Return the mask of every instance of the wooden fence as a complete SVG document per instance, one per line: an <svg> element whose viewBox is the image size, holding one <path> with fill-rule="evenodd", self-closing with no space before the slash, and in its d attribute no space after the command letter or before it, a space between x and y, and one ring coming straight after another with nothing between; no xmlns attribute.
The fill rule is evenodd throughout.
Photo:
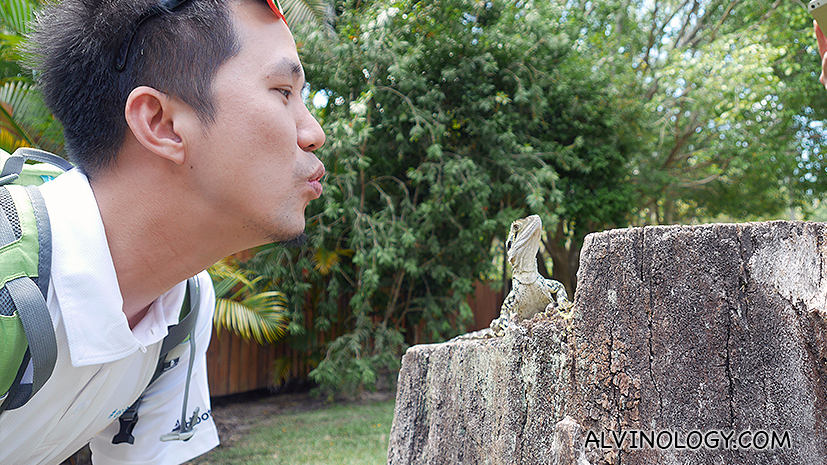
<svg viewBox="0 0 827 465"><path fill-rule="evenodd" d="M238 336L223 329L219 335L214 332L207 354L208 374L211 395L215 397L247 392L267 388L272 385L272 367L274 360L285 356L291 363L291 378L306 379L312 368L306 363L304 354L283 343L266 346L262 346L254 342L246 342ZM502 293L493 291L489 286L478 282L475 287L475 294L467 300L474 313L475 326L472 330L487 327L491 320L499 315L499 310L502 300ZM420 339L415 327L412 344L420 343Z"/></svg>

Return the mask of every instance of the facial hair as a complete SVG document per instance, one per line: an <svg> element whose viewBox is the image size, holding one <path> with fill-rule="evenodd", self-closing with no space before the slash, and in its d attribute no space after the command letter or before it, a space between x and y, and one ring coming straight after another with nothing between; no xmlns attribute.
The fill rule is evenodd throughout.
<svg viewBox="0 0 827 465"><path fill-rule="evenodd" d="M284 240L280 240L274 241L285 247L290 248L297 248L303 246L307 239L306 233L302 232L295 237L288 239Z"/></svg>

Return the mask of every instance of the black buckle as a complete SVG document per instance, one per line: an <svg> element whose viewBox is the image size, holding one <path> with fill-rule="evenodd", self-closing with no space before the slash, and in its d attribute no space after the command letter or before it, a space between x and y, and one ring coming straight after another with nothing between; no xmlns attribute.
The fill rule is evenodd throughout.
<svg viewBox="0 0 827 465"><path fill-rule="evenodd" d="M134 436L131 434L139 418L136 412L130 412L129 410L120 417L119 416L120 430L112 439L112 444L119 444L123 443L134 444Z"/></svg>
<svg viewBox="0 0 827 465"><path fill-rule="evenodd" d="M120 426L119 432L112 438L112 444L119 444L123 443L134 444L134 438L132 432L139 418L137 412L142 400L143 396L141 396L118 418Z"/></svg>

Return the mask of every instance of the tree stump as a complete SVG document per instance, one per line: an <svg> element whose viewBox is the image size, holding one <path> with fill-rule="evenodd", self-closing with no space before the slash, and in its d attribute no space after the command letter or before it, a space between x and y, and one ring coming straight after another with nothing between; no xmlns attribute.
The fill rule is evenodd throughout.
<svg viewBox="0 0 827 465"><path fill-rule="evenodd" d="M512 325L503 338L467 340L411 347L403 357L388 456L388 464L698 464L827 464L827 348L825 341L827 306L827 252L824 245L827 223L769 222L749 224L653 227L609 231L588 236L582 248L574 313L570 318L540 315L518 326Z"/></svg>

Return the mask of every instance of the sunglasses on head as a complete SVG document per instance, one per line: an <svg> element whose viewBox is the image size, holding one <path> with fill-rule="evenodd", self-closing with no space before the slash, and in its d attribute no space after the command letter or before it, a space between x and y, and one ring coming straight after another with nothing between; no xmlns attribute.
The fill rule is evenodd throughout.
<svg viewBox="0 0 827 465"><path fill-rule="evenodd" d="M141 14L131 27L129 32L124 39L119 49L115 62L115 67L117 71L123 71L125 67L131 45L138 30L144 22L160 14L175 11L190 0L161 0L158 4L154 5ZM283 21L289 27L278 0L265 0L277 18Z"/></svg>

